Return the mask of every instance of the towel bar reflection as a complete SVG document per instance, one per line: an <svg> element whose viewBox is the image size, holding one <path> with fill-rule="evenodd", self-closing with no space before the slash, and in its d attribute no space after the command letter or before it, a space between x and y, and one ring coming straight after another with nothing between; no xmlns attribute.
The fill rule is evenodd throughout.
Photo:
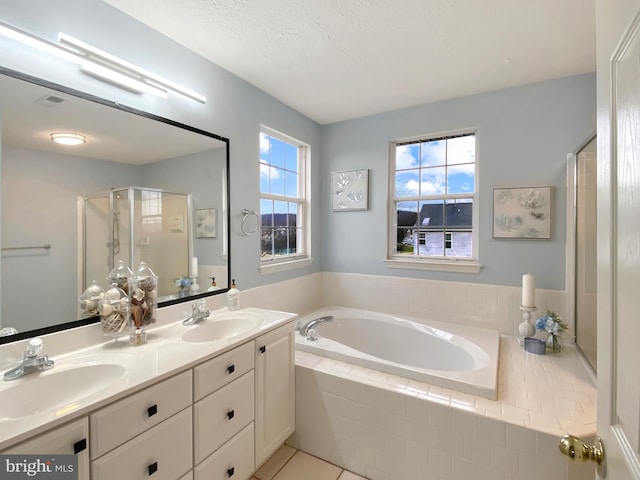
<svg viewBox="0 0 640 480"><path fill-rule="evenodd" d="M241 230L244 235L250 235L256 232L259 227L259 217L256 211L252 210L244 209L242 211L243 217L241 223ZM246 227L246 223L248 219L254 217L255 215L255 225L249 224L249 228Z"/></svg>
<svg viewBox="0 0 640 480"><path fill-rule="evenodd" d="M51 249L51 244L43 244L45 245L35 246L31 246L11 247L2 247L1 250L4 251L15 250L36 249L43 249L47 250Z"/></svg>

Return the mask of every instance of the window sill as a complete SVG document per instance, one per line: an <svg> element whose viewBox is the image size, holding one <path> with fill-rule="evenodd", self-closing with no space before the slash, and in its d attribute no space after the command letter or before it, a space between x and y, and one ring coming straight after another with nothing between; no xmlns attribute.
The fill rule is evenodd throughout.
<svg viewBox="0 0 640 480"><path fill-rule="evenodd" d="M312 258L304 258L300 259L292 260L270 263L263 264L259 267L261 274L269 274L292 270L300 268L308 267L312 264L313 260Z"/></svg>
<svg viewBox="0 0 640 480"><path fill-rule="evenodd" d="M480 263L475 260L449 260L445 261L433 260L415 260L395 259L385 259L385 263L389 268L438 271L444 272L467 273L479 273L482 266Z"/></svg>

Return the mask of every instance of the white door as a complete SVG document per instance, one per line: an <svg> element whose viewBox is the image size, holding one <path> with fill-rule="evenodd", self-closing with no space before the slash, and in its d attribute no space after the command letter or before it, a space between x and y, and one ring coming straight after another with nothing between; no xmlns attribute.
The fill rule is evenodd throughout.
<svg viewBox="0 0 640 480"><path fill-rule="evenodd" d="M598 408L597 432L604 444L606 460L606 474L600 478L616 480L640 479L640 212L640 3L636 0L596 0L598 119L598 297Z"/></svg>

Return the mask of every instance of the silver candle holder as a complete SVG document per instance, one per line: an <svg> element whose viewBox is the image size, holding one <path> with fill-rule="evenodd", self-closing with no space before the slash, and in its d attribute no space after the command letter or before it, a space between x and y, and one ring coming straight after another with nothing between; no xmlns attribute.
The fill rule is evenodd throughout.
<svg viewBox="0 0 640 480"><path fill-rule="evenodd" d="M518 328L519 336L519 342L521 346L524 346L524 337L532 337L535 333L536 330L534 325L531 323L532 313L537 310L537 306L529 307L521 305L520 308L522 312L522 317L523 321L519 324Z"/></svg>

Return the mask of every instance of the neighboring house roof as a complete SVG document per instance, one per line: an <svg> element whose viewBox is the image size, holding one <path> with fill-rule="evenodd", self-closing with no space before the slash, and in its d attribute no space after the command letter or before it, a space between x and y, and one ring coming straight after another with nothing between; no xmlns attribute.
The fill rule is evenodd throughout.
<svg viewBox="0 0 640 480"><path fill-rule="evenodd" d="M420 214L420 222L419 226L431 229L441 228L445 223L448 228L471 228L472 224L472 213L473 203L449 203L444 205L440 204L424 204L421 209Z"/></svg>
<svg viewBox="0 0 640 480"><path fill-rule="evenodd" d="M413 227L417 226L429 230L441 229L445 223L448 228L472 228L472 217L473 203L449 203L444 205L442 204L424 204L421 209L419 215L419 221L416 225L417 216L416 212L398 210L397 215L398 226Z"/></svg>

